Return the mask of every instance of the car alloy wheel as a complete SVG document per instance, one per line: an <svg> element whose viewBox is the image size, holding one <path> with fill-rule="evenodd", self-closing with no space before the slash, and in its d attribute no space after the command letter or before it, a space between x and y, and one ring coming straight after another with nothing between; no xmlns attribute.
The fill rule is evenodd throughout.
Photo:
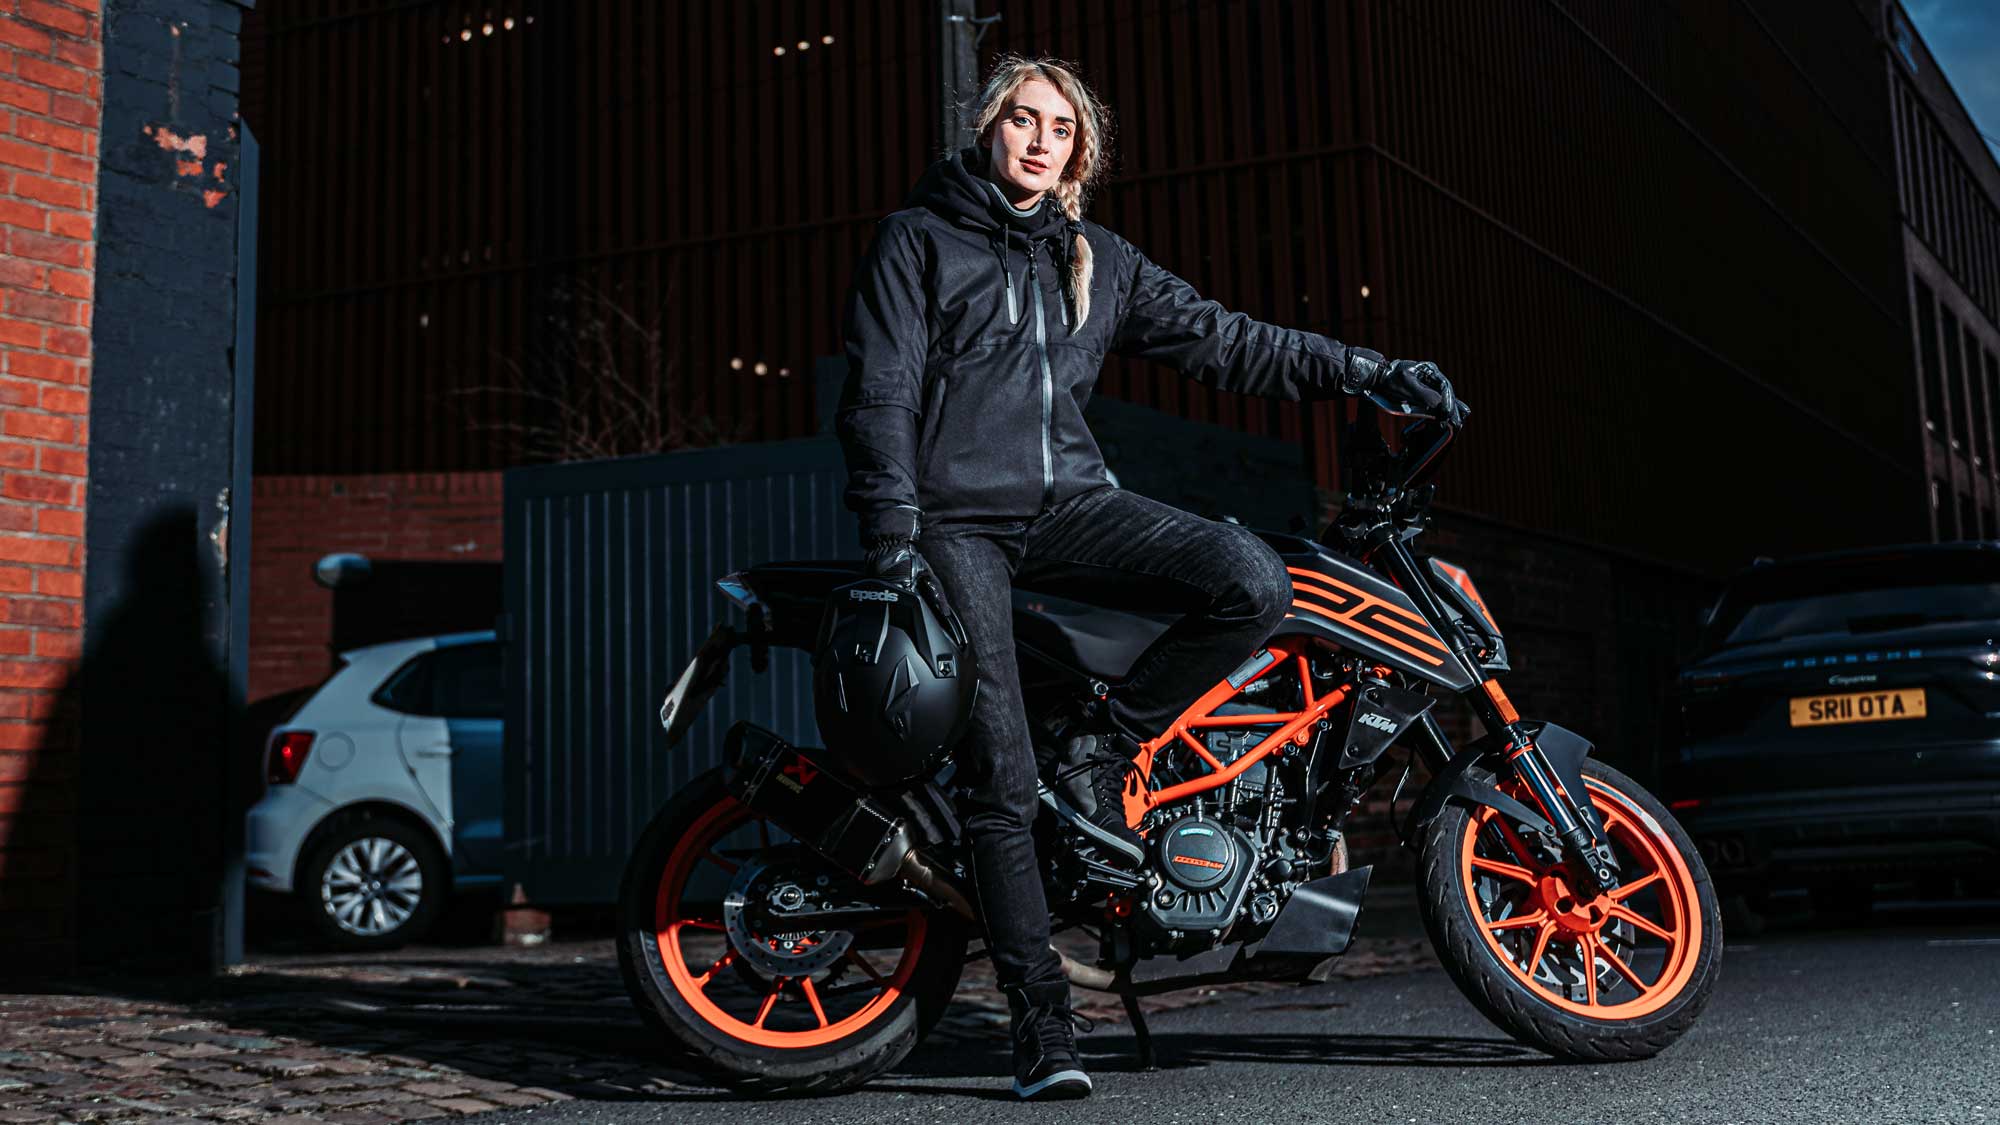
<svg viewBox="0 0 2000 1125"><path fill-rule="evenodd" d="M378 835L351 840L332 857L320 879L320 898L330 917L343 931L362 937L373 938L390 934L406 925L415 913L423 896L423 873L418 859L401 843Z"/></svg>

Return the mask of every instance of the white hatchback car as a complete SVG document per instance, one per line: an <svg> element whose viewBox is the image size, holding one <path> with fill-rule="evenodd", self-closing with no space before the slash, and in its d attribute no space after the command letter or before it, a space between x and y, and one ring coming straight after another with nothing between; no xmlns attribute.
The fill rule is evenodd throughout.
<svg viewBox="0 0 2000 1125"><path fill-rule="evenodd" d="M392 949L423 934L453 892L498 887L501 881L502 747L502 671L500 647L491 631L398 641L342 653L342 666L272 733L267 744L267 792L248 814L248 874L251 887L298 896L315 931L330 944L353 949Z"/></svg>

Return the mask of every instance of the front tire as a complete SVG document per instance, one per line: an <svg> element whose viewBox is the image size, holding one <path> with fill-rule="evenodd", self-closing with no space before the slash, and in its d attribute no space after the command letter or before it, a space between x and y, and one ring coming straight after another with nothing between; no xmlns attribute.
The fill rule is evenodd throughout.
<svg viewBox="0 0 2000 1125"><path fill-rule="evenodd" d="M1420 843L1420 908L1436 952L1457 986L1488 1018L1522 1042L1569 1061L1607 1062L1650 1058L1678 1039L1692 1024L1712 992L1719 970L1723 931L1717 897L1699 852L1665 807L1631 779L1601 762L1586 761L1583 779L1620 863L1621 885L1586 901L1573 892L1565 861L1542 852L1490 808L1449 805L1424 830Z"/></svg>
<svg viewBox="0 0 2000 1125"><path fill-rule="evenodd" d="M856 1086L900 1063L950 1002L962 967L968 929L952 915L913 910L856 931L753 935L728 922L729 897L760 889L758 869L807 883L829 868L794 845L773 847L776 830L728 794L719 768L696 777L650 824L634 848L621 888L618 950L627 988L644 1020L662 1034L671 1053L693 1071L740 1092L770 1095L838 1091ZM836 948L842 951L829 961L818 952Z"/></svg>

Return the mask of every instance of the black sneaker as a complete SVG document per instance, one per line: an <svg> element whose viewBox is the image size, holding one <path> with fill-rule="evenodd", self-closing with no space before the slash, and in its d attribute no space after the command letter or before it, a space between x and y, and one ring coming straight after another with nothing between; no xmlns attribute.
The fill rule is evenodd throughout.
<svg viewBox="0 0 2000 1125"><path fill-rule="evenodd" d="M1060 983L1009 992L1015 1077L1012 1091L1023 1100L1049 1100L1083 1098L1092 1092L1092 1081L1082 1066L1075 1047L1075 1029L1092 1030L1092 1022L1068 1007L1068 984Z"/></svg>
<svg viewBox="0 0 2000 1125"><path fill-rule="evenodd" d="M1139 750L1125 735L1075 735L1062 746L1051 789L1059 805L1073 811L1082 822L1075 826L1098 844L1107 859L1132 869L1141 866L1147 858L1143 838L1125 821L1124 792L1133 773L1132 758Z"/></svg>

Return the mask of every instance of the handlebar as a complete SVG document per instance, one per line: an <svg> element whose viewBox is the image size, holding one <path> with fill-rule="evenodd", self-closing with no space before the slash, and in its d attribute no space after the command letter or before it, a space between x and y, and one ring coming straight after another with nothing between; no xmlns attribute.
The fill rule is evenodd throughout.
<svg viewBox="0 0 2000 1125"><path fill-rule="evenodd" d="M1350 478L1345 482L1348 492L1363 494L1380 490L1386 495L1406 493L1427 483L1437 470L1443 453L1461 427L1429 417L1416 417L1401 431L1403 452L1392 456L1382 441L1375 417L1382 409L1366 396L1359 400L1355 422L1344 454Z"/></svg>

